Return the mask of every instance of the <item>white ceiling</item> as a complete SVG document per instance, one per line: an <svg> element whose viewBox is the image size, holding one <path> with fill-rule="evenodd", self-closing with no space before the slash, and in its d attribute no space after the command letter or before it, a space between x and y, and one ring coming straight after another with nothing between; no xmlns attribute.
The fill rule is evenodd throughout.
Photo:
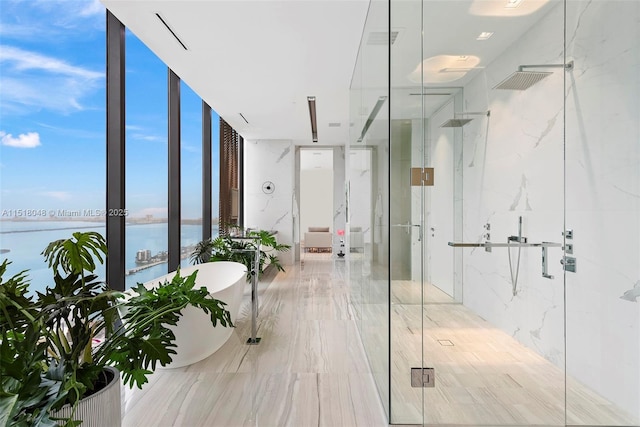
<svg viewBox="0 0 640 427"><path fill-rule="evenodd" d="M365 56L384 56L388 46L368 45L369 32L385 31L387 21L367 28L367 34L363 34L369 0L238 0L230 1L208 0L101 0L103 4L246 139L287 139L298 145L312 145L307 96L316 96L319 145L345 144L349 130L349 89L361 40ZM447 96L420 96L420 73L414 72L424 59L425 69L433 65L437 71L443 55L452 56L467 55L476 61L475 68L467 73L441 74L436 71L423 77L430 93L438 92L437 87L454 87L444 93L453 93L479 73L553 7L562 3L557 0L526 0L516 9L505 9L506 0L424 0L422 18L420 1L397 0L392 2L391 29L400 33L392 48L392 119L419 117L422 111L421 98L425 99L425 112L427 116L449 100ZM155 14L160 14L189 50L184 50ZM482 31L494 31L492 39L479 43L475 37ZM456 78L450 81L437 81L442 76ZM421 43L421 25L424 25L424 38ZM340 127L330 127L328 123L339 123Z"/></svg>
<svg viewBox="0 0 640 427"><path fill-rule="evenodd" d="M349 87L369 2L362 0L227 1L101 0L107 8L219 114L246 139L290 139L299 144L311 143L311 130L307 96L316 96L319 143L325 145L344 144L348 138ZM157 17L156 13L160 14L189 50L184 50ZM328 123L340 123L340 127L329 127ZM245 123L240 112L249 123Z"/></svg>

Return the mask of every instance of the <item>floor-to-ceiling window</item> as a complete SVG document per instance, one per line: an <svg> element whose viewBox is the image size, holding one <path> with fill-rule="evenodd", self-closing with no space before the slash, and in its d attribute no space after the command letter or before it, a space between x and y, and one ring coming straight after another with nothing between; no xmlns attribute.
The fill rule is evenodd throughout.
<svg viewBox="0 0 640 427"><path fill-rule="evenodd" d="M202 107L200 98L186 83L182 82L180 92L181 100L181 228L181 266L189 265L189 255L193 250L194 246L202 239L202 160L203 153L202 146Z"/></svg>
<svg viewBox="0 0 640 427"><path fill-rule="evenodd" d="M168 248L167 207L168 154L167 143L167 66L133 34L127 30L126 37L126 109L126 204L128 211L125 236L126 242L126 287L145 282L166 273L167 252Z"/></svg>
<svg viewBox="0 0 640 427"><path fill-rule="evenodd" d="M0 260L11 260L7 275L27 269L32 291L41 290L52 281L52 273L47 267L41 253L50 241L70 237L73 231L105 231L105 160L104 138L105 118L105 31L104 8L97 3L60 1L34 2L3 1L0 10L0 182ZM104 266L99 266L98 274L104 278Z"/></svg>

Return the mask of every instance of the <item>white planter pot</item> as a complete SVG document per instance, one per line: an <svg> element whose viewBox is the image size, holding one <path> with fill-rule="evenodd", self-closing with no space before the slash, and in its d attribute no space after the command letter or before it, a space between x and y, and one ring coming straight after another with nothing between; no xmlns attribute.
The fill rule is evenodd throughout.
<svg viewBox="0 0 640 427"><path fill-rule="evenodd" d="M82 420L81 427L117 427L121 426L121 407L120 376L119 371L111 367L104 368L112 378L105 388L81 400L78 404L73 418L76 420ZM69 417L71 414L71 407L66 405L54 414L55 417ZM59 422L60 426L65 423Z"/></svg>

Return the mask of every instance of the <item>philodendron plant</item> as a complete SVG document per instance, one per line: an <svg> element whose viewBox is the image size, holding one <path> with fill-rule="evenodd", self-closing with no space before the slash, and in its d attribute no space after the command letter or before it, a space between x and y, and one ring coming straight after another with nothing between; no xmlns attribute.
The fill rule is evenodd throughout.
<svg viewBox="0 0 640 427"><path fill-rule="evenodd" d="M110 365L119 370L126 385L142 387L158 364L163 366L171 362L171 355L176 353L175 335L167 326L176 325L183 309L189 305L199 308L210 315L212 325L233 326L224 302L212 298L205 287L195 288L196 272L186 278L177 273L172 280L152 289L138 285L133 296L125 298L123 293L112 290L94 274L98 262L102 263L106 257L106 241L97 232L76 232L70 239L52 241L43 253L53 273L53 285L29 297L25 272L20 273L4 281L2 277L9 263L5 261L0 267L0 376L0 426L57 425L51 411L68 404L74 408L81 399L97 391L105 366ZM79 424L72 416L64 422L69 426ZM118 315L119 309L127 313L121 320Z"/></svg>
<svg viewBox="0 0 640 427"><path fill-rule="evenodd" d="M214 239L205 240L198 243L190 257L192 264L198 264L207 262L224 261L232 261L244 264L247 268L247 279L251 278L251 270L254 260L256 247L259 251L259 272L263 273L267 265L272 265L279 271L285 271L277 256L278 252L285 252L289 250L291 246L284 244L278 244L275 236L267 231L263 230L252 230L244 233L243 237L251 237L256 239L239 239L232 236L219 236Z"/></svg>

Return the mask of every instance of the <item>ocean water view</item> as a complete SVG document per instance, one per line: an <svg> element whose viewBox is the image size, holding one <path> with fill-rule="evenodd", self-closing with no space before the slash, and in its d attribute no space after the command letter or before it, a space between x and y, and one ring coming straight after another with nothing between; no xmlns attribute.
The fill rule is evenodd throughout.
<svg viewBox="0 0 640 427"><path fill-rule="evenodd" d="M6 259L11 261L4 279L24 270L28 270L27 276L30 282L30 290L32 294L43 289L53 281L52 272L47 266L42 253L51 241L68 238L76 231L95 231L105 236L107 227L102 223L78 221L1 221L0 226L0 263ZM136 263L136 253L140 250L148 250L154 255L167 250L167 223L152 223L146 224L135 223L126 225L126 271L139 267ZM166 262L126 275L125 285L128 289L138 283L144 283L167 273L168 266ZM200 241L202 233L200 224L181 224L181 247L193 246ZM101 280L105 280L105 265L99 265L96 272ZM182 260L182 266L190 265L189 258ZM217 237L217 228L213 228L212 235Z"/></svg>

